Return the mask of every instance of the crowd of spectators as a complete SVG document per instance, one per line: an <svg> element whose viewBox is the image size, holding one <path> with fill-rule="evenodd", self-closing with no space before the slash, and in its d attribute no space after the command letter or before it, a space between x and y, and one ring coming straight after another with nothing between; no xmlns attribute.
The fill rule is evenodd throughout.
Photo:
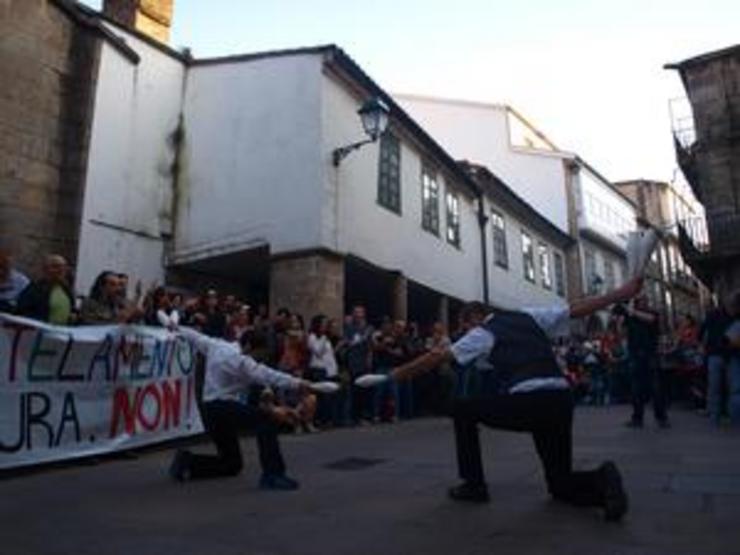
<svg viewBox="0 0 740 555"><path fill-rule="evenodd" d="M317 428L394 421L438 409L440 394L451 390L438 372L398 386L390 381L386 386L368 390L353 387L354 379L368 373L387 373L394 367L432 348L449 342L444 326L436 322L423 337L418 325L385 317L374 327L368 324L365 307L357 305L342 322L320 314L311 316L307 327L303 316L286 307L279 308L271 318L266 305L252 307L235 296L210 289L199 295L154 284L145 290L139 281L131 289L127 274L105 270L97 276L87 296L76 298L69 284L70 267L63 257L51 254L44 259L41 276L33 281L14 268L8 254L0 251L0 311L27 317L57 325L141 324L176 329L179 325L192 326L209 336L239 343L245 353L274 368L311 381L335 381L342 386L339 394L330 396L296 395L260 388L245 395L245 402L258 403L288 427L300 432L314 432Z"/></svg>
<svg viewBox="0 0 740 555"><path fill-rule="evenodd" d="M414 381L399 383L392 381L370 390L353 387L354 379L368 373L388 373L391 369L431 349L448 345L467 330L461 321L451 336L440 321L421 329L416 323L381 317L375 327L369 324L365 306L355 306L342 322L320 314L311 316L307 327L303 316L284 306L271 317L265 304L253 308L233 295L210 289L199 295L154 284L145 290L140 282L131 288L127 274L113 271L100 272L87 296L76 299L69 282L70 269L66 260L58 255L46 255L39 278L32 280L14 268L9 254L0 250L0 312L13 313L57 325L93 325L119 323L135 323L174 329L180 325L195 326L207 335L238 343L255 359L292 375L315 381L333 380L342 386L337 396L292 396L268 390L251 392L247 401L260 404L292 429L308 432L324 427L395 421L442 410L451 395L471 395L485 387L490 371L486 361L476 361L468 367L443 367ZM738 346L738 317L740 310L737 298L710 312L701 326L689 315L684 315L673 333L665 335L658 354L658 331L616 309L605 330L564 341L554 346L556 356L580 403L602 406L630 400L636 388L634 367L636 353L646 351L660 356L660 366L690 370L703 377L707 409L714 423L726 412L740 423L740 350ZM729 411L723 406L729 400Z"/></svg>
<svg viewBox="0 0 740 555"><path fill-rule="evenodd" d="M740 424L740 346L739 342L740 296L736 294L728 300L712 309L700 324L691 314L680 315L674 329L660 333L658 326L646 326L628 315L622 306L615 309L605 329L559 343L555 348L557 359L572 386L579 403L599 406L634 401L637 396L651 398L658 411L656 417L666 419L665 407L671 399L684 401L705 411L716 426L726 415L735 424ZM648 376L651 383L641 384L635 368L640 365L643 352L650 360L645 363L653 367ZM642 406L646 400L636 399Z"/></svg>

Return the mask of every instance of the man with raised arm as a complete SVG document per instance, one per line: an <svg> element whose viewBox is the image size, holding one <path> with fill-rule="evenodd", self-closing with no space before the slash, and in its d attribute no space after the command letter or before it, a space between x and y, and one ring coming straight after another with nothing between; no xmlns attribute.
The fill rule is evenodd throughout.
<svg viewBox="0 0 740 555"><path fill-rule="evenodd" d="M641 289L642 278L637 277L606 295L581 300L568 306L518 311L493 310L480 303L471 303L464 308L462 316L470 327L469 331L450 347L434 350L393 370L391 374L395 380L409 379L432 369L449 359L463 365L484 356L493 367L493 378L485 390L472 397L456 399L451 413L454 421L459 474L464 482L449 490L449 496L456 501L487 502L489 497L483 471L478 432L479 422L491 428L531 433L543 466L549 492L555 500L579 506L603 507L606 520L620 520L627 511L628 502L619 471L613 462L605 462L595 470L575 472L572 468L572 424L574 404L568 383L555 361L550 338L567 334L569 318L582 318L615 303L627 301Z"/></svg>

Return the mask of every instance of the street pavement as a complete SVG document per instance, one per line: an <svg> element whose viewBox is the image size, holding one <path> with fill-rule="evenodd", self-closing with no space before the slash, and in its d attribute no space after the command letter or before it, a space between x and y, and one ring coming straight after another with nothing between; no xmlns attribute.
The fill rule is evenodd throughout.
<svg viewBox="0 0 740 555"><path fill-rule="evenodd" d="M179 485L168 480L166 471L173 450L151 450L132 460L105 460L96 465L73 464L0 480L0 555L23 554L125 555L314 554L454 554L723 555L740 554L740 432L711 429L706 419L692 412L674 412L672 429L662 431L650 422L640 431L622 427L628 415L627 407L602 408L579 408L575 428L575 466L585 469L611 458L621 466L631 498L631 510L622 524L605 523L599 511L562 506L548 499L531 439L525 435L488 431L482 433L492 503L479 506L460 505L446 499L446 488L457 481L451 424L447 419L432 419L284 437L283 447L291 472L303 484L298 492L265 492L258 489L254 439L244 438L247 466L239 477ZM195 449L211 450L204 442Z"/></svg>

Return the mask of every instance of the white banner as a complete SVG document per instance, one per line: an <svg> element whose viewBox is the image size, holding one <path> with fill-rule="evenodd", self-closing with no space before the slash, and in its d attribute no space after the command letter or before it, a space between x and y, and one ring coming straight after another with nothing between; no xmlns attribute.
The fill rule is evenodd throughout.
<svg viewBox="0 0 740 555"><path fill-rule="evenodd" d="M160 328L139 326L105 326L59 327L0 313L0 469L115 451L199 433L203 430L195 397L195 352L189 342Z"/></svg>

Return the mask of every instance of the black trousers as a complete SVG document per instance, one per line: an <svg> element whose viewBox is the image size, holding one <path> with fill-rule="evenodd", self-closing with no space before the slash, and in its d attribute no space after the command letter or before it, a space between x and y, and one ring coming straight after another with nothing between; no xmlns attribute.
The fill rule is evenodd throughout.
<svg viewBox="0 0 740 555"><path fill-rule="evenodd" d="M639 353L630 354L630 359L632 375L632 397L633 411L632 420L639 423L643 423L644 413L644 406L651 398L655 420L662 423L667 420L666 399L666 387L663 370L659 366L656 355Z"/></svg>
<svg viewBox="0 0 740 555"><path fill-rule="evenodd" d="M250 429L256 433L260 462L263 473L281 475L285 474L285 465L281 452L278 439L278 425L265 413L258 408L234 401L211 401L203 404L202 414L206 430L216 446L218 455L208 455L190 454L189 461L190 474L192 479L232 476L239 474L243 467L243 461L239 443L239 432Z"/></svg>
<svg viewBox="0 0 740 555"><path fill-rule="evenodd" d="M603 504L605 491L601 474L598 470L575 472L572 468L572 438L573 400L569 390L555 390L503 395L493 395L458 399L453 402L452 413L454 421L459 473L462 479L473 484L485 485L479 438L478 423L494 429L531 433L543 467L549 493L557 500L580 506L598 506Z"/></svg>

